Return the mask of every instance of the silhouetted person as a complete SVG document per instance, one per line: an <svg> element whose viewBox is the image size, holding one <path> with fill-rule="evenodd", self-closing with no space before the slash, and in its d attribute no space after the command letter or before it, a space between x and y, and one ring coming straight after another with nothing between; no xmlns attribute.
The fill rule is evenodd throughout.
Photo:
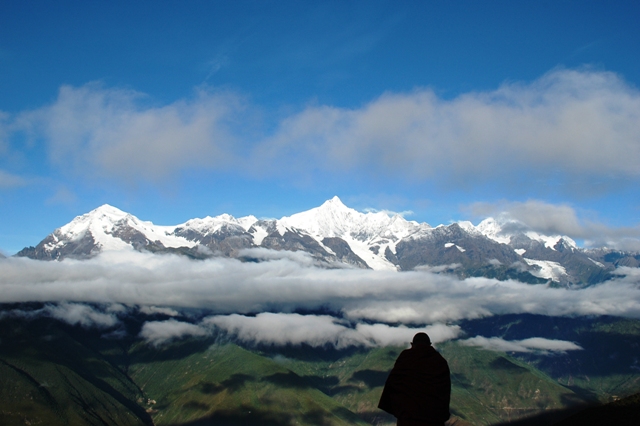
<svg viewBox="0 0 640 426"><path fill-rule="evenodd" d="M414 336L411 348L403 351L399 356L386 381L379 403L378 407L396 417L398 426L442 426L450 417L449 406L451 389L450 372L447 362L431 345L430 337L425 333L419 333Z"/></svg>

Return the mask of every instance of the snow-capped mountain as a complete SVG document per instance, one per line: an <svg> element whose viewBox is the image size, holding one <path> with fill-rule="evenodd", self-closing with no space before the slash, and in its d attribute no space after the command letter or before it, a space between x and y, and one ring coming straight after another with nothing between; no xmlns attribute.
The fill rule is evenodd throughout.
<svg viewBox="0 0 640 426"><path fill-rule="evenodd" d="M426 223L420 224L414 221L408 221L398 214L391 216L383 212L377 212L361 213L344 205L337 196L318 207L280 219L278 222L283 226L304 230L316 240L321 241L325 238L337 238L346 242L352 251L374 269L397 269L397 266L384 253L390 253L395 254L397 243L421 230L428 230L432 228Z"/></svg>
<svg viewBox="0 0 640 426"><path fill-rule="evenodd" d="M403 271L426 268L436 271L448 271L463 276L483 276L539 283L551 281L566 285L584 285L605 280L617 264L639 264L640 255L601 250L591 251L580 249L571 238L559 235L545 235L534 232L521 223L507 217L487 218L475 227L470 221L434 227L382 212L362 213L345 206L337 196L318 207L280 219L260 220L254 216L235 218L225 213L215 217L196 218L175 226L159 226L107 205L77 217L45 238L37 246L24 248L16 255L45 260L61 260L65 258L87 258L104 251L123 250L142 250L157 253L173 253L199 258L222 256L246 259L251 257L245 249L260 248L275 250L303 251L328 267L344 264L359 268Z"/></svg>

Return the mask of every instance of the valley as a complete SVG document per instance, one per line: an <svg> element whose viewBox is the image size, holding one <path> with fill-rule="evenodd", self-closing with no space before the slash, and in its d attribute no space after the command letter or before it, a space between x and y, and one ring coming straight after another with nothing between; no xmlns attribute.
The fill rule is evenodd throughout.
<svg viewBox="0 0 640 426"><path fill-rule="evenodd" d="M1 320L0 367L2 374L0 418L5 425L29 424L215 425L297 425L393 425L395 420L376 407L386 376L403 346L373 347L351 346L340 349L330 346L250 344L219 330L207 337L177 339L155 347L139 337L142 324L152 318L139 312L126 314L118 327L99 330L70 325L50 318L18 316L16 312L37 312L38 305L3 306ZM546 413L544 424L551 424L572 412L594 403L611 401L640 391L637 349L640 344L640 321L609 317L593 318L557 318L527 315L508 315L460 323L466 335L513 339L532 335L573 340L583 350L513 352L492 350L470 345L463 338L437 344L437 348L448 361L452 372L451 425L499 425ZM164 319L162 315L154 313L153 320Z"/></svg>

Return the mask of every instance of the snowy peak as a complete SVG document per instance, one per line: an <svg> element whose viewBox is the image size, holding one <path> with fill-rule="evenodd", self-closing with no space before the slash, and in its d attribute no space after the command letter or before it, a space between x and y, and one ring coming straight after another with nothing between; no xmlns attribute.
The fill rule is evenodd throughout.
<svg viewBox="0 0 640 426"><path fill-rule="evenodd" d="M491 217L484 220L475 228L486 237L503 244L512 244L512 242L517 240L522 241L523 238L540 243L545 247L552 250L556 250L560 248L569 249L576 249L578 248L574 240L566 236L556 234L548 235L538 232L532 230L523 223L517 220L508 217L504 215L501 215L496 218Z"/></svg>
<svg viewBox="0 0 640 426"><path fill-rule="evenodd" d="M92 252L98 251L132 249L139 245L146 246L150 244L154 244L160 247L194 246L190 242L183 238L173 235L174 227L159 226L147 221L142 221L136 217L115 207L105 204L84 215L76 217L72 222L56 230L51 236L51 240L46 247L50 251L59 250L71 243L88 246L88 244L94 244L90 252L83 254L88 255Z"/></svg>
<svg viewBox="0 0 640 426"><path fill-rule="evenodd" d="M288 217L284 217L278 221L278 227L294 228L302 230L308 233L321 244L328 238L338 238L344 241L354 253L370 267L374 269L382 269L397 270L394 258L396 249L396 244L404 238L421 230L430 228L428 224L419 224L414 221L408 221L396 214L391 216L385 212L359 212L344 205L338 197L334 197L318 207Z"/></svg>
<svg viewBox="0 0 640 426"><path fill-rule="evenodd" d="M103 205L93 210L86 214L93 217L109 217L118 220L126 216L131 216L130 214L108 204L103 204Z"/></svg>
<svg viewBox="0 0 640 426"><path fill-rule="evenodd" d="M68 224L58 229L63 233L78 233L84 231L94 223L100 223L106 225L115 223L131 215L121 210L107 204L105 204L83 215L76 217Z"/></svg>
<svg viewBox="0 0 640 426"><path fill-rule="evenodd" d="M83 215L75 217L71 222L56 230L53 235L70 241L79 239L85 236L88 232L92 234L96 233L102 233L112 229L115 223L132 216L121 210L107 204L101 206Z"/></svg>
<svg viewBox="0 0 640 426"><path fill-rule="evenodd" d="M319 236L322 235L328 237L338 237L349 233L354 224L362 220L363 214L356 211L345 206L338 197L334 197L327 201L320 206L307 211L295 214L289 217L284 217L277 222L286 227L292 227L302 229Z"/></svg>
<svg viewBox="0 0 640 426"><path fill-rule="evenodd" d="M334 196L329 200L325 201L319 208L323 208L327 209L336 210L352 211L352 209L348 208L341 200L338 196Z"/></svg>
<svg viewBox="0 0 640 426"><path fill-rule="evenodd" d="M361 213L344 205L340 199L336 196L316 208L287 217L283 217L279 222L287 226L298 228L317 236L345 238L349 237L359 241L366 241L381 237L397 239L402 238L414 232L420 227L429 226L425 224L419 224L414 221L408 221L399 215L390 216L384 212L375 212Z"/></svg>
<svg viewBox="0 0 640 426"><path fill-rule="evenodd" d="M505 228L509 228L508 224L515 225L518 223L501 217L500 221L492 217L489 217L479 223L476 228L480 233L497 242L503 244L509 244L511 237L509 233L505 231Z"/></svg>
<svg viewBox="0 0 640 426"><path fill-rule="evenodd" d="M236 219L236 218L228 214L223 214L213 217L208 216L204 218L197 218L189 220L183 224L176 227L176 229L187 229L205 234L211 234L216 232L227 226L236 226L240 227L246 231L259 220L254 216L248 216Z"/></svg>

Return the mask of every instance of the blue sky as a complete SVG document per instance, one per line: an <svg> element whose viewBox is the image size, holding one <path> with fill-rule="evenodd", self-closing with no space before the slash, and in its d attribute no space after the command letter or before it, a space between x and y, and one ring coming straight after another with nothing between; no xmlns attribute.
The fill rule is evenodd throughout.
<svg viewBox="0 0 640 426"><path fill-rule="evenodd" d="M7 255L39 242L47 233L105 202L158 224L178 224L190 218L222 214L279 217L312 208L337 194L350 208L412 212L406 218L436 224L465 219L474 221L505 210L543 231L559 231L586 242L634 248L640 235L640 35L638 2L560 1L516 2L331 1L315 2L277 1L137 2L32 1L3 3L0 10L0 249Z"/></svg>

